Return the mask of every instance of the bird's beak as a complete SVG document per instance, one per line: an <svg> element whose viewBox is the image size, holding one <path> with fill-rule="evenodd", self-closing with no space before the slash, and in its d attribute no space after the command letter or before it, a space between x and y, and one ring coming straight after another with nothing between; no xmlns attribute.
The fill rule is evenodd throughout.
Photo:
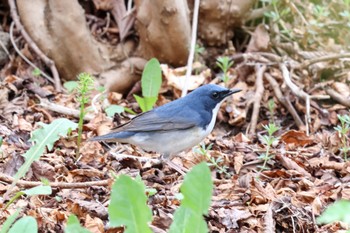
<svg viewBox="0 0 350 233"><path fill-rule="evenodd" d="M232 88L234 89L225 90L222 94L223 98L225 98L235 93L242 91L242 89L236 88Z"/></svg>
<svg viewBox="0 0 350 233"><path fill-rule="evenodd" d="M232 88L234 89L230 89L230 94L232 94L242 91L242 89L238 88Z"/></svg>

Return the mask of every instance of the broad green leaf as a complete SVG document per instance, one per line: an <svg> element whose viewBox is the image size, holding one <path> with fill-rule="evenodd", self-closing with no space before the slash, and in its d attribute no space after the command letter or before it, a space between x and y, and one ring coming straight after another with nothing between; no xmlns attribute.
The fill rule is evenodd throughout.
<svg viewBox="0 0 350 233"><path fill-rule="evenodd" d="M14 224L10 229L8 232L9 233L36 233L38 232L38 228L37 223L34 217L30 216L26 216L24 217L23 217L14 223Z"/></svg>
<svg viewBox="0 0 350 233"><path fill-rule="evenodd" d="M67 90L69 93L73 92L76 88L77 90L78 84L78 82L76 81L68 81L63 84L63 85Z"/></svg>
<svg viewBox="0 0 350 233"><path fill-rule="evenodd" d="M169 233L204 233L208 232L208 228L203 216L195 213L190 209L186 207L181 206L175 213L174 216L174 220L170 227Z"/></svg>
<svg viewBox="0 0 350 233"><path fill-rule="evenodd" d="M161 73L161 69L159 61L155 58L151 58L147 63L143 71L141 81L142 93L143 97L157 97L160 89L162 80Z"/></svg>
<svg viewBox="0 0 350 233"><path fill-rule="evenodd" d="M91 233L90 231L81 226L79 221L77 217L74 215L70 215L67 221L67 226L65 228L65 233Z"/></svg>
<svg viewBox="0 0 350 233"><path fill-rule="evenodd" d="M152 216L151 211L147 205L147 198L145 194L145 189L144 184L134 180L127 176L121 175L115 182L112 187L110 204L108 208L110 225L112 227L123 226L126 228L125 233L150 233L152 232L147 224L152 221Z"/></svg>
<svg viewBox="0 0 350 233"><path fill-rule="evenodd" d="M213 187L210 171L208 167L204 161L191 169L191 171L185 176L184 181L180 189L183 196L180 208L175 212L174 216L174 220L170 228L170 233L201 233L208 232L208 230L205 220L204 222L203 214L206 214L210 205Z"/></svg>
<svg viewBox="0 0 350 233"><path fill-rule="evenodd" d="M139 105L142 111L143 112L147 111L146 104L144 100L145 99L141 97L135 94L134 93L134 97L137 102Z"/></svg>
<svg viewBox="0 0 350 233"><path fill-rule="evenodd" d="M112 117L117 113L120 114L125 111L123 106L115 105L112 105L108 106L105 110L105 111L107 115L107 116Z"/></svg>
<svg viewBox="0 0 350 233"><path fill-rule="evenodd" d="M134 96L140 107L143 112L145 112L153 109L153 107L157 100L157 97L143 97L143 98L138 96L134 94Z"/></svg>
<svg viewBox="0 0 350 233"><path fill-rule="evenodd" d="M191 209L195 212L201 214L207 214L210 205L213 188L213 184L210 171L206 163L202 162L192 168L190 172L185 176L183 183L180 189L184 197L183 201L181 202L181 206L187 207Z"/></svg>
<svg viewBox="0 0 350 233"><path fill-rule="evenodd" d="M60 118L55 120L49 124L39 123L43 127L36 130L32 133L31 141L34 142L34 146L31 147L23 156L25 160L24 164L20 167L17 173L15 174L13 183L7 192L12 189L19 179L23 177L27 172L34 161L39 159L44 152L46 146L50 150L52 150L54 143L58 140L60 136L66 136L68 132L77 128L77 124L69 120L64 118Z"/></svg>
<svg viewBox="0 0 350 233"><path fill-rule="evenodd" d="M51 186L44 186L40 185L40 186L33 187L33 188L22 191L22 192L28 196L41 195L51 195L52 191Z"/></svg>
<svg viewBox="0 0 350 233"><path fill-rule="evenodd" d="M17 209L12 215L7 218L5 222L4 222L0 231L0 233L7 233L12 224L13 224L19 215L19 214L21 210L22 209Z"/></svg>
<svg viewBox="0 0 350 233"><path fill-rule="evenodd" d="M346 224L350 224L350 201L346 200L339 200L334 203L326 208L326 209L317 219L317 223L320 224L328 224L336 221L340 221L346 223Z"/></svg>

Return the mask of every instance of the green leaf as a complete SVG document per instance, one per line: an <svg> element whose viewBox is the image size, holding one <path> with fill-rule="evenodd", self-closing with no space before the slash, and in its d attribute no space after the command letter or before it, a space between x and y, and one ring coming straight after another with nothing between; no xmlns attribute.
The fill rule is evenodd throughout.
<svg viewBox="0 0 350 233"><path fill-rule="evenodd" d="M49 124L38 123L43 127L33 131L31 140L34 144L23 156L25 160L24 164L20 167L17 173L15 174L13 183L7 192L12 189L19 179L23 177L27 172L34 161L39 159L44 152L46 146L50 150L52 150L54 143L58 140L60 136L66 136L69 131L77 128L77 124L69 120L64 118L60 118L55 120Z"/></svg>
<svg viewBox="0 0 350 233"><path fill-rule="evenodd" d="M76 216L72 214L73 215L70 215L67 221L67 226L65 228L65 233L91 233L90 231L81 226L79 221L77 217Z"/></svg>
<svg viewBox="0 0 350 233"><path fill-rule="evenodd" d="M116 180L112 187L110 204L108 208L110 224L111 227L124 226L126 227L125 233L150 233L152 232L149 227L148 224L152 219L151 211L147 205L147 197L145 194L145 189L144 184L134 180L127 176L121 175L119 179Z"/></svg>
<svg viewBox="0 0 350 233"><path fill-rule="evenodd" d="M125 111L123 106L115 105L112 105L108 106L105 110L105 111L107 115L107 116L112 117L117 113L118 114L120 114Z"/></svg>
<svg viewBox="0 0 350 233"><path fill-rule="evenodd" d="M3 224L1 229L0 233L7 233L12 224L13 224L19 215L19 214L21 210L22 209L18 209L10 216L9 216Z"/></svg>
<svg viewBox="0 0 350 233"><path fill-rule="evenodd" d="M180 189L182 194L184 196L179 209L175 212L174 216L174 220L170 228L170 233L199 233L208 232L208 229L206 223L203 218L203 214L207 214L211 199L213 187L210 170L209 169L205 162L203 162L192 168L192 170L185 176L184 181Z"/></svg>
<svg viewBox="0 0 350 233"><path fill-rule="evenodd" d="M69 93L73 92L76 88L77 90L78 84L78 82L76 81L68 81L63 84L63 85Z"/></svg>
<svg viewBox="0 0 350 233"><path fill-rule="evenodd" d="M36 233L38 232L38 228L37 223L34 217L30 216L26 216L15 222L15 223L10 229L8 232L9 233L19 233L17 232L24 233Z"/></svg>
<svg viewBox="0 0 350 233"><path fill-rule="evenodd" d="M22 191L22 192L28 196L41 195L51 195L52 193L52 191L51 186L44 186L40 185L40 186L33 187L33 188Z"/></svg>
<svg viewBox="0 0 350 233"><path fill-rule="evenodd" d="M35 68L32 72L33 76L37 77L41 75L41 70L39 68Z"/></svg>
<svg viewBox="0 0 350 233"><path fill-rule="evenodd" d="M346 200L340 200L327 207L327 208L317 219L317 223L320 224L326 224L331 223L336 221L340 221L346 223L346 224L350 224L350 201Z"/></svg>
<svg viewBox="0 0 350 233"><path fill-rule="evenodd" d="M143 71L141 81L142 93L143 97L157 97L161 86L162 79L161 74L161 70L159 61L155 58L151 58L147 63Z"/></svg>
<svg viewBox="0 0 350 233"><path fill-rule="evenodd" d="M140 107L143 112L145 112L153 109L153 107L156 102L158 97L140 97L135 94L134 95L134 96Z"/></svg>
<svg viewBox="0 0 350 233"><path fill-rule="evenodd" d="M207 214L210 205L213 188L213 184L210 171L207 165L203 162L192 168L190 172L185 176L184 181L180 189L182 194L185 196L181 204L182 206L187 207L193 210L198 213L203 214Z"/></svg>
<svg viewBox="0 0 350 233"><path fill-rule="evenodd" d="M182 206L175 212L174 216L174 220L169 230L169 233L201 233L208 232L208 228L206 223L202 215L195 214L191 209Z"/></svg>

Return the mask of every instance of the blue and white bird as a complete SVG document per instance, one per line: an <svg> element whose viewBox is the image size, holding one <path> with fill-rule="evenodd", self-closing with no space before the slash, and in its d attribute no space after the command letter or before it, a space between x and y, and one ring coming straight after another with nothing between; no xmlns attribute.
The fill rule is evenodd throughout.
<svg viewBox="0 0 350 233"><path fill-rule="evenodd" d="M93 141L104 141L126 143L135 145L147 151L153 151L161 154L164 158L168 158L177 154L182 151L189 149L198 144L206 137L210 134L214 127L218 111L221 105L226 98L235 93L241 91L241 89L228 89L218 85L208 84L196 89L186 96L144 113L138 115L126 123L119 126L106 135L99 136L89 139Z"/></svg>

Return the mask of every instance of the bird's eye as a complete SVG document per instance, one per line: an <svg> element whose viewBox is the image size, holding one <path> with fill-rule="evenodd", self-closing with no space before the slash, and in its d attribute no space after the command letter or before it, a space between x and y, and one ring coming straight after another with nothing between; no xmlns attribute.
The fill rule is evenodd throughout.
<svg viewBox="0 0 350 233"><path fill-rule="evenodd" d="M213 92L212 95L212 97L216 99L217 98L219 97L219 93L217 92Z"/></svg>

